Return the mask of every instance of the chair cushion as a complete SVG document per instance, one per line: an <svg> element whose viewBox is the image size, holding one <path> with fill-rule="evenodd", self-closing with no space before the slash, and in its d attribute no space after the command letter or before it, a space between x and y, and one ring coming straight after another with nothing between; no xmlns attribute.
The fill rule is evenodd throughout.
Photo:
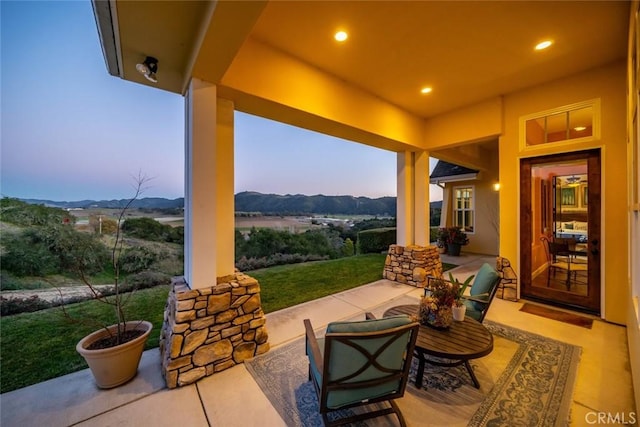
<svg viewBox="0 0 640 427"><path fill-rule="evenodd" d="M466 305L466 310L465 315L470 317L478 321L480 321L481 313L482 315L482 310L477 310L476 306L479 305L483 305L469 300L465 300L462 302Z"/></svg>
<svg viewBox="0 0 640 427"><path fill-rule="evenodd" d="M370 332L379 331L405 325L412 322L408 315L397 315L379 319L366 320L362 321L353 321L333 322L328 324L326 331L328 333L341 333L364 332Z"/></svg>
<svg viewBox="0 0 640 427"><path fill-rule="evenodd" d="M477 273L470 291L470 296L476 296L482 294L490 294L493 289L497 284L499 279L499 275L488 263L484 263ZM476 310L482 311L487 305L471 301Z"/></svg>
<svg viewBox="0 0 640 427"><path fill-rule="evenodd" d="M396 379L377 385L363 388L347 389L342 389L329 392L327 396L327 407L335 409L394 393L400 388L400 380ZM330 357L325 354L326 349L322 349L323 357L329 365L330 376L334 379L343 377L359 370L366 361L360 353L339 342L334 342ZM380 319L348 322L332 322L327 327L327 333L351 333L374 332L382 331L411 323L411 318L406 315L399 315ZM378 363L389 369L401 369L409 336L409 331L407 331L406 337L396 340L381 353L377 358ZM373 354L389 338L363 339L354 337L353 341ZM381 372L376 366L371 366L352 379L352 381L364 381L386 376L389 373ZM312 368L312 374L315 378L317 383L321 386L323 379L321 373Z"/></svg>

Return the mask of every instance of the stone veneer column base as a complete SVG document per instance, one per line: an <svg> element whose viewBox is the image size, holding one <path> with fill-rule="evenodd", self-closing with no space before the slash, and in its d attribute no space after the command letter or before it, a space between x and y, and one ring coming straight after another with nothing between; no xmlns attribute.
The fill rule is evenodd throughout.
<svg viewBox="0 0 640 427"><path fill-rule="evenodd" d="M417 287L425 288L428 276L442 277L443 270L438 248L434 246L422 246L410 245L405 247L393 244L395 245L390 245L383 272L383 278Z"/></svg>
<svg viewBox="0 0 640 427"><path fill-rule="evenodd" d="M217 279L217 285L209 288L190 289L183 278L174 279L167 301L159 344L162 363L162 372L168 388L188 385L200 379L231 367L257 355L269 351L268 335L265 326L266 320L261 304L258 280L237 271L237 274Z"/></svg>

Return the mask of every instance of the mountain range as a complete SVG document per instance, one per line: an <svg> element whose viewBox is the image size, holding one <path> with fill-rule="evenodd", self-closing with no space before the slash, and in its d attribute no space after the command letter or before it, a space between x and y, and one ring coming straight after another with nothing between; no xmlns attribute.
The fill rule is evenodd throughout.
<svg viewBox="0 0 640 427"><path fill-rule="evenodd" d="M310 196L298 194L294 195L288 195L266 194L248 191L235 194L235 212L287 215L306 214L337 214L394 216L396 212L396 197L387 197L375 198L348 196L334 196L316 195ZM25 202L33 204L40 204L67 209L88 208L121 208L127 203L127 199L100 200L62 201L56 201L36 199L20 199ZM169 199L154 197L152 198L142 198L134 201L132 207L136 208L153 209L184 208L184 198ZM440 209L442 201L430 203L431 208Z"/></svg>

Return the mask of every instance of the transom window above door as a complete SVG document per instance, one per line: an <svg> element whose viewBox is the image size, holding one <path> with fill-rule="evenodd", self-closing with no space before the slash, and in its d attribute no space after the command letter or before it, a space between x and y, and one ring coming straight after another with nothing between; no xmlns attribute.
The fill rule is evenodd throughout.
<svg viewBox="0 0 640 427"><path fill-rule="evenodd" d="M524 116L520 119L521 127L521 149L529 149L539 147L548 144L571 141L599 139L600 131L600 100L592 100Z"/></svg>

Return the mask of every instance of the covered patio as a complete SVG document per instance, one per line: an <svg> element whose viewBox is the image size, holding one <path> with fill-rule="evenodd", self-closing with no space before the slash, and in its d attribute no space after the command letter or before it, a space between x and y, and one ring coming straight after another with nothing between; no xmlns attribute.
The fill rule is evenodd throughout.
<svg viewBox="0 0 640 427"><path fill-rule="evenodd" d="M84 370L2 395L1 425L6 426L130 425L241 426L288 426L244 365L239 365L185 387L167 389L159 369L160 357L158 348L145 352L137 377L129 383L116 389L101 391L96 388L89 370ZM630 417L634 407L625 328L595 318L591 330L518 311L524 302L513 302L496 298L488 313L487 320L579 346L581 353L570 409L572 425L579 426L603 413ZM354 289L266 315L273 352L304 335L302 319L310 318L316 328L323 330L330 321L363 319L367 310L379 316L389 307L401 304L415 304L422 293L420 289L386 280L381 280ZM426 405L428 398L421 400L411 391L412 383L406 394L398 403L409 425L424 425L429 413ZM494 263L494 258L467 254L456 260L461 265L452 271L461 278L474 273L483 262ZM395 425L395 419L388 417L373 420L368 425ZM446 411L454 414L460 409L455 400L445 404ZM453 425L434 422L427 425Z"/></svg>
<svg viewBox="0 0 640 427"><path fill-rule="evenodd" d="M141 2L93 0L102 49L109 74L185 96L185 279L192 291L209 292L219 279L234 275L234 111L242 111L397 153L397 245L429 245L428 164L431 156L483 171L487 179L476 183L479 195L497 181L501 184L495 205L498 228L491 233L499 255L509 258L520 273L522 256L532 249L521 243L528 230L520 226L529 215L521 199L521 162L531 157L585 150L607 151L595 176L602 177L602 235L602 273L597 280L602 301L591 330L521 312L522 303L495 299L486 319L582 348L571 404L571 425L583 425L601 416L635 418L632 370L638 385L638 232L638 196L637 132L625 131L626 84L636 94L636 70L627 71L627 61L636 65L636 35L637 1L630 10L627 2L500 2L406 2L398 8L397 2L279 2L275 1ZM131 383L113 390L98 392L86 370L2 395L2 426L131 425L256 426L288 425L242 363L179 388L168 389L162 374L159 350L146 351L138 376ZM346 292L266 315L270 354L304 335L302 319L309 318L320 331L331 321L361 319L368 310L379 316L390 306L417 302L422 290L384 279ZM524 137L524 117L551 114L585 102L594 104L594 122L603 127L588 138L529 146ZM423 425L431 412L410 394L398 402L410 425ZM532 43L555 33L559 48L546 57L534 52ZM353 44L335 45L330 34L350 21ZM457 272L463 276L476 271L484 260L471 255ZM578 8L586 19L573 19ZM637 106L630 101L629 118ZM478 209L477 218L488 218ZM631 38L626 26L631 19ZM458 411L451 401L450 413Z"/></svg>

